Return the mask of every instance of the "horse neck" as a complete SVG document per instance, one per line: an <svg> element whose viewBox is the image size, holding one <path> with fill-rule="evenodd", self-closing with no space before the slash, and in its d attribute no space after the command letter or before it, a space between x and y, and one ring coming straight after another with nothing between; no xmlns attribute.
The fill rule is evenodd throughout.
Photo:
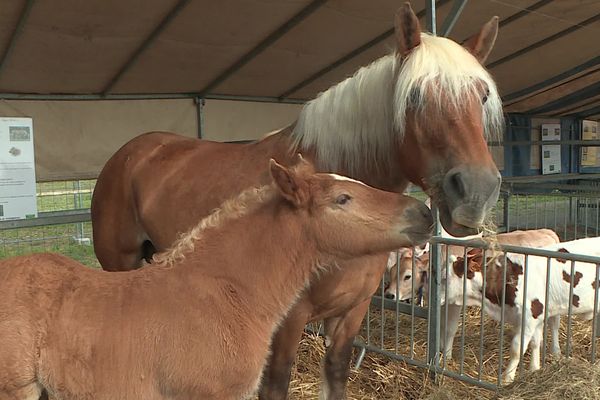
<svg viewBox="0 0 600 400"><path fill-rule="evenodd" d="M326 171L341 173L366 182L371 185L385 189L403 189L407 182L398 169L392 167L392 161L398 157L398 141L393 124L393 97L395 69L394 56L386 56L366 67L362 68L353 76L324 92L304 106L294 128L292 136L300 151L312 152L318 169Z"/></svg>
<svg viewBox="0 0 600 400"><path fill-rule="evenodd" d="M224 286L233 287L246 308L261 320L278 322L291 307L317 267L317 253L316 246L304 232L301 221L285 206L275 206L271 205L263 205L258 211L234 220L228 221L223 226L207 231L203 238L195 246L197 250L178 266L188 270L182 275L201 286L205 284L207 277L214 277Z"/></svg>

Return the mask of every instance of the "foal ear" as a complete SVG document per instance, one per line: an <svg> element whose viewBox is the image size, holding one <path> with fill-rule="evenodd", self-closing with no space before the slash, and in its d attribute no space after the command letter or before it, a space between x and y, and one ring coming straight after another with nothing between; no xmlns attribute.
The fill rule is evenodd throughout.
<svg viewBox="0 0 600 400"><path fill-rule="evenodd" d="M481 64L484 64L493 47L497 37L499 24L499 17L495 16L483 26L479 32L465 41L463 45Z"/></svg>
<svg viewBox="0 0 600 400"><path fill-rule="evenodd" d="M395 16L395 32L397 51L400 56L404 57L409 54L411 50L420 44L421 40L420 38L421 32L420 24L418 19L411 7L410 3L406 2L397 12Z"/></svg>
<svg viewBox="0 0 600 400"><path fill-rule="evenodd" d="M294 171L287 168L278 163L274 159L270 159L270 174L279 191L283 197L298 207L305 205L308 200L309 194L307 182Z"/></svg>

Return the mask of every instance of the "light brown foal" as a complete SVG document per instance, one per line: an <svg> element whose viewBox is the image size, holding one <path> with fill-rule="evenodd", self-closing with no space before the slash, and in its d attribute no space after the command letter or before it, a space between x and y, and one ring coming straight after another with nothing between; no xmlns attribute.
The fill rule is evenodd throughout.
<svg viewBox="0 0 600 400"><path fill-rule="evenodd" d="M358 179L381 189L402 192L410 181L429 192L439 210L443 227L456 237L475 233L497 200L500 176L487 148L485 136L501 133L503 116L500 98L493 80L482 65L493 47L499 22L495 17L462 46L448 39L421 33L418 19L408 4L398 11L395 21L396 47L394 52L357 71L355 75L329 89L305 105L296 123L255 143L242 145L218 143L159 132L142 135L125 144L107 163L99 177L93 196L92 213L95 252L104 269L113 271L137 268L156 251L165 251L184 232L226 199L246 188L269 182L263 166L271 157L290 164L297 151L313 161L319 171L332 171ZM301 298L282 324L273 341L271 358L260 393L261 400L281 400L287 397L289 376L305 323L324 319L329 345L324 361L323 396L329 400L344 399L353 341L384 272L387 255L373 255L338 261L344 267L323 275Z"/></svg>
<svg viewBox="0 0 600 400"><path fill-rule="evenodd" d="M153 265L129 272L111 273L87 268L64 256L49 254L23 256L0 262L0 400L33 400L39 398L44 389L53 398L68 400L95 399L111 400L166 399L241 400L253 395L258 386L274 330L314 277L340 260L380 253L402 246L421 244L431 238L432 212L422 203L409 197L372 188L359 182L328 174L316 174L310 164L302 160L292 171L271 160L270 171L273 183L257 189L249 189L223 205L177 241L168 252L157 254Z"/></svg>

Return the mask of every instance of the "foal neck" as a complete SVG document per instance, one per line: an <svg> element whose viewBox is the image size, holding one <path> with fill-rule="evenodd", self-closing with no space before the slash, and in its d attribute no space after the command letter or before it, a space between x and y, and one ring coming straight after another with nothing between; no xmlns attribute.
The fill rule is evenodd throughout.
<svg viewBox="0 0 600 400"><path fill-rule="evenodd" d="M231 292L228 288L234 288L237 297L241 297L246 307L254 314L267 319L273 318L278 322L292 305L317 267L318 258L316 245L304 228L299 213L280 201L271 201L249 214L227 222L222 226L209 229L196 244L196 250L176 267L188 269L184 275L200 285L204 285L208 277L215 278L225 294Z"/></svg>

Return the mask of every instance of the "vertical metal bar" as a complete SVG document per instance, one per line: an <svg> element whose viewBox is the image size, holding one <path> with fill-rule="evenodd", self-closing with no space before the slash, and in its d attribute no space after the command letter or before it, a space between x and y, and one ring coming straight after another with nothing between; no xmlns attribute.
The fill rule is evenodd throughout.
<svg viewBox="0 0 600 400"><path fill-rule="evenodd" d="M370 345L370 332L371 314L371 307L369 307L368 310L367 314L366 329L366 337L367 335L366 344L369 345Z"/></svg>
<svg viewBox="0 0 600 400"><path fill-rule="evenodd" d="M544 197L544 221L543 228L547 228L548 227L547 222L547 197Z"/></svg>
<svg viewBox="0 0 600 400"><path fill-rule="evenodd" d="M599 288L600 268L600 264L596 264L596 270L594 284L595 282L594 289L594 303L593 314L592 337L592 347L591 362L595 364L596 358L596 342L598 334L598 322L599 322L597 314L598 314L598 294Z"/></svg>
<svg viewBox="0 0 600 400"><path fill-rule="evenodd" d="M498 382L498 386L501 386L502 382L503 353L504 341L504 321L505 309L506 289L507 267L507 253L503 253L503 280L501 305L500 329L499 336L500 334L499 353Z"/></svg>
<svg viewBox="0 0 600 400"><path fill-rule="evenodd" d="M436 0L426 0L426 27L429 32L434 35L437 35L436 11Z"/></svg>
<svg viewBox="0 0 600 400"><path fill-rule="evenodd" d="M72 182L73 190L74 209L78 209L82 208L81 195L81 183L78 179ZM78 244L83 244L83 223L77 223L75 226L76 230L75 235L76 235L75 239Z"/></svg>
<svg viewBox="0 0 600 400"><path fill-rule="evenodd" d="M542 360L542 365L545 365L546 355L546 350L548 341L547 340L547 329L549 309L548 298L549 300L549 291L551 268L551 259L547 257L547 262L546 269L547 267L546 276L545 292L544 307L544 312L543 333L543 337Z"/></svg>
<svg viewBox="0 0 600 400"><path fill-rule="evenodd" d="M465 335L466 313L466 294L467 280L468 268L467 249L465 246L463 249L463 278L462 307L461 314L462 312L461 321L461 349L459 373L462 375L464 374L464 364L465 354L464 350L465 344Z"/></svg>
<svg viewBox="0 0 600 400"><path fill-rule="evenodd" d="M380 293L381 298L380 313L381 313L380 318L380 347L381 349L385 349L384 344L384 338L385 316L386 318L385 311L385 294L384 281L382 276L381 287L381 295Z"/></svg>
<svg viewBox="0 0 600 400"><path fill-rule="evenodd" d="M571 202L572 200L570 196L568 204L566 202L565 204L565 208L564 227L564 240L571 240L567 237L567 233L568 219L570 215L571 211ZM568 206L568 210L566 209Z"/></svg>
<svg viewBox="0 0 600 400"><path fill-rule="evenodd" d="M554 199L554 231L557 232L557 206L558 200L557 202L558 197L555 196Z"/></svg>
<svg viewBox="0 0 600 400"><path fill-rule="evenodd" d="M538 207L536 202L532 199L534 210L534 217L535 227L536 229L539 228L538 221Z"/></svg>
<svg viewBox="0 0 600 400"><path fill-rule="evenodd" d="M202 139L204 135L204 110L205 100L204 98L196 97L194 101L196 105L197 113L197 135L198 139Z"/></svg>
<svg viewBox="0 0 600 400"><path fill-rule="evenodd" d="M413 250L411 267L412 271L411 292L411 321L410 344L410 355L411 359L414 358L414 341L415 319L415 282L416 274L415 276L416 268L416 254L414 250Z"/></svg>
<svg viewBox="0 0 600 400"><path fill-rule="evenodd" d="M584 233L583 237L586 238L588 237L588 213L589 203L589 199L588 197L584 197L585 201L584 216Z"/></svg>
<svg viewBox="0 0 600 400"><path fill-rule="evenodd" d="M445 19L440 30L440 35L444 37L448 37L453 28L461 14L468 0L455 0L451 10Z"/></svg>
<svg viewBox="0 0 600 400"><path fill-rule="evenodd" d="M503 198L504 198L503 208L503 212L504 226L506 230L506 232L510 232L510 225L509 227L510 221L509 211L510 197L510 193L507 192Z"/></svg>
<svg viewBox="0 0 600 400"><path fill-rule="evenodd" d="M571 339L572 311L574 280L574 276L575 262L571 261L570 277L569 294L568 314L567 325L567 332L566 355L567 360L570 356Z"/></svg>
<svg viewBox="0 0 600 400"><path fill-rule="evenodd" d="M526 319L526 308L528 272L528 255L525 255L524 269L523 276L523 294L521 324L521 340L520 344L519 365L519 376L522 376L523 372L523 357L525 349L524 348L525 319Z"/></svg>
<svg viewBox="0 0 600 400"><path fill-rule="evenodd" d="M577 198L575 202L575 206L574 210L572 207L572 211L573 215L571 219L571 222L575 221L574 222L574 239L575 241L578 237L578 206L579 202ZM572 202L573 197L571 197L571 208L572 206L573 200Z"/></svg>
<svg viewBox="0 0 600 400"><path fill-rule="evenodd" d="M525 195L525 228L526 230L529 229L529 196L527 195Z"/></svg>
<svg viewBox="0 0 600 400"><path fill-rule="evenodd" d="M400 269L400 256L399 251L396 251L396 285L395 298L396 302L395 306L396 310L395 339L395 353L398 353L399 331L399 307L400 301L399 303L400 274L399 275Z"/></svg>
<svg viewBox="0 0 600 400"><path fill-rule="evenodd" d="M599 226L598 222L600 222L599 218L600 216L600 199L596 199L596 236L598 236L598 226Z"/></svg>
<svg viewBox="0 0 600 400"><path fill-rule="evenodd" d="M516 229L518 230L520 226L520 203L520 196L518 195L515 196L516 200Z"/></svg>
<svg viewBox="0 0 600 400"><path fill-rule="evenodd" d="M440 304L439 293L441 285L440 280L440 274L441 256L439 243L434 243L431 247L431 271L429 297L428 339L427 360L429 365L433 368L430 373L433 380L436 378L435 370L439 367L439 348L440 328L439 324L440 318ZM437 207L432 207L432 211L434 218L434 230L435 236L441 236L441 225L439 221L439 211Z"/></svg>
<svg viewBox="0 0 600 400"><path fill-rule="evenodd" d="M448 280L449 274L450 265L449 256L449 250L450 246L446 244L445 249L445 279L444 286L445 284L444 301L445 308L444 313L445 322L443 336L444 334L444 352L447 345L446 341L448 329L448 296L449 278ZM445 370L446 366L447 360L444 353L443 361L442 370ZM452 351L452 349L449 350Z"/></svg>
<svg viewBox="0 0 600 400"><path fill-rule="evenodd" d="M480 352L479 355L479 359L478 380L482 381L483 369L483 358L484 336L484 323L485 305L485 301L487 274L487 256L485 248L483 251L482 277L482 291L480 321L480 339L479 348Z"/></svg>

